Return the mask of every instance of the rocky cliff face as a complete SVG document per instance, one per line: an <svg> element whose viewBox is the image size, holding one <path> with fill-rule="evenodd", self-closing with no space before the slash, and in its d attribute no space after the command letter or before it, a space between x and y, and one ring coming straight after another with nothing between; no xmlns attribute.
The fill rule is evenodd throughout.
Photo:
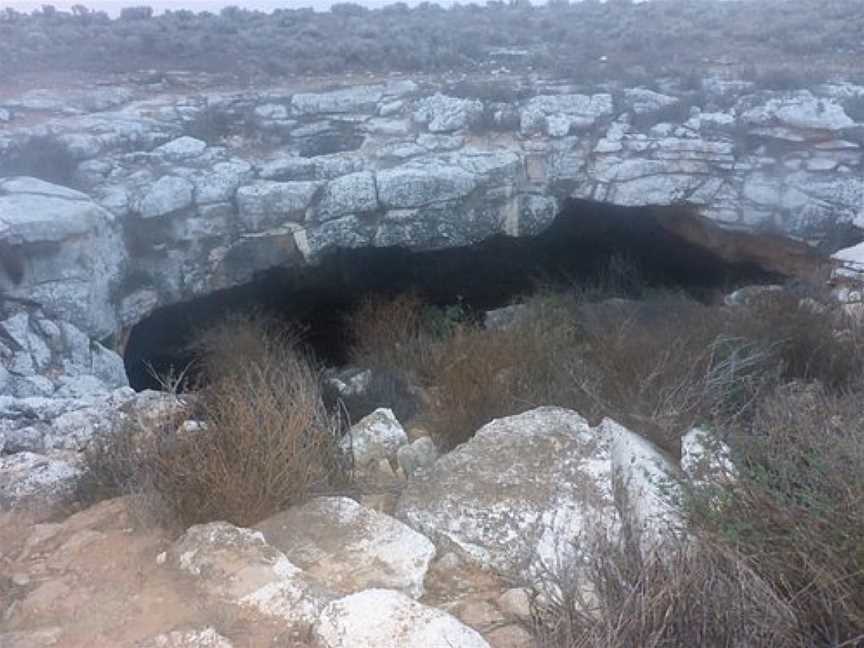
<svg viewBox="0 0 864 648"><path fill-rule="evenodd" d="M840 83L786 92L763 92L746 83L706 79L699 91L686 91L670 82L663 93L640 88L585 89L537 79L499 79L456 83L398 80L313 92L276 89L186 96L155 94L124 87L82 91L65 104L43 91L3 101L9 120L0 131L0 240L7 267L22 266L18 272L0 272L0 295L24 301L98 339L126 330L157 308L248 282L258 272L275 267L307 267L335 248L403 246L417 251L469 245L497 234L528 236L546 229L569 197L629 206L666 205L685 201L701 206L706 216L725 227L755 231L768 227L815 243L837 244L837 235L864 226L864 126L844 111L847 99L864 96L864 88ZM54 184L22 175L49 177Z"/></svg>

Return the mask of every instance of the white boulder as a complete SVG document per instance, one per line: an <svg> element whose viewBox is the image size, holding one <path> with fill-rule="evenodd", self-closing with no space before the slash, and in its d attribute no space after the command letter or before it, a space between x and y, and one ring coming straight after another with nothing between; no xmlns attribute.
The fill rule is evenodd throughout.
<svg viewBox="0 0 864 648"><path fill-rule="evenodd" d="M250 608L268 617L284 621L289 625L314 622L326 602L326 595L311 584L301 570L289 561L284 554L268 544L260 531L237 527L224 521L192 526L171 548L169 557L174 567L195 578L196 586L205 596L233 605Z"/></svg>
<svg viewBox="0 0 864 648"><path fill-rule="evenodd" d="M429 468L416 474L408 483L397 504L396 516L442 545L457 548L474 562L514 578L532 580L543 566L555 564L573 550L572 542L590 533L612 531L617 527L619 518L614 500L609 437L603 428L592 428L585 419L573 411L552 407L542 407L519 415L495 420L480 429L472 439L440 458Z"/></svg>
<svg viewBox="0 0 864 648"><path fill-rule="evenodd" d="M256 526L263 534L268 543L284 553L290 561L300 567L310 579L338 594L348 594L375 587L399 590L416 599L423 595L423 582L430 563L435 555L435 548L429 539L389 516L369 509L346 497L319 497L305 504L274 515Z"/></svg>
<svg viewBox="0 0 864 648"><path fill-rule="evenodd" d="M353 454L355 465L362 467L374 463L382 459L389 459L395 456L399 448L408 443L407 434L391 410L386 408L379 408L361 420L352 427L341 442L344 449L350 449Z"/></svg>
<svg viewBox="0 0 864 648"><path fill-rule="evenodd" d="M371 589L333 601L323 611L314 629L315 636L323 648L404 648L408 647L427 648L491 648L480 634L464 625L454 617L440 610L423 605L398 592L380 589Z"/></svg>

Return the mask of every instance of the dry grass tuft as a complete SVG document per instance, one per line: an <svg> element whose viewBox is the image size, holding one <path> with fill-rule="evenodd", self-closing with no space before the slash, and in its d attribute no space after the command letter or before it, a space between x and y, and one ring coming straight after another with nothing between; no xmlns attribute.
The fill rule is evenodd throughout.
<svg viewBox="0 0 864 648"><path fill-rule="evenodd" d="M269 320L241 319L230 321L206 333L201 339L202 365L206 382L195 398L202 423L196 431L179 427L182 416L170 417L155 429L144 429L134 421L94 445L88 460L89 474L115 475L103 482L120 490L136 492L161 510L155 512L160 518L186 526L220 519L246 527L319 491L326 491L347 478L347 465L338 445L338 422L322 405L318 370L296 344L296 337Z"/></svg>
<svg viewBox="0 0 864 648"><path fill-rule="evenodd" d="M751 569L741 556L721 546L702 544L695 548L683 544L666 547L663 552L644 557L632 546L602 540L594 543L592 563L581 569L570 564L569 569L551 574L532 603L536 634L542 648L656 648L694 646L718 648L795 645L797 622L794 608L776 594L770 585Z"/></svg>

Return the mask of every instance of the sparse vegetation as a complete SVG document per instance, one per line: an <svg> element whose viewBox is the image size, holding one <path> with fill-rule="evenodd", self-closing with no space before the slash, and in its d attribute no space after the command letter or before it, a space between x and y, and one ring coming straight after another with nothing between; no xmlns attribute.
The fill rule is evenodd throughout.
<svg viewBox="0 0 864 648"><path fill-rule="evenodd" d="M448 9L426 2L412 8L400 2L372 10L350 3L340 3L327 13L303 9L277 9L271 14L228 6L218 14L181 10L155 14L147 7L127 7L116 20L78 5L70 14L48 6L29 15L8 9L0 15L0 70L5 74L42 70L128 71L147 69L175 69L182 58L184 68L234 73L280 75L394 71L419 72L506 66L510 69L538 69L565 74L590 83L613 79L652 84L663 74L687 75L719 65L741 71L759 63L753 74L777 86L808 79L815 70L823 82L831 70L846 76L860 73L862 14L858 0L836 0L827 9L820 0L776 0L717 2L710 0L666 0L647 3L613 2L556 2L534 6L526 2L455 5Z"/></svg>
<svg viewBox="0 0 864 648"><path fill-rule="evenodd" d="M698 303L683 294L650 291L617 281L642 299L628 301L596 287L530 298L508 328L490 329L465 321L439 337L423 333L421 301L368 303L363 309L363 331L388 326L388 333L363 339L361 358L386 357L388 363L414 375L434 395L427 417L439 445L451 447L467 440L483 423L548 403L569 407L593 418L611 416L677 454L681 436L697 424L711 428L730 445L738 476L733 485L691 487L683 495L692 541L643 556L626 532L620 544L604 539L577 539L594 543L592 565L568 565L549 575L554 586L534 602L538 638L549 648L597 648L643 646L858 646L864 639L864 431L860 407L864 391L864 354L861 327L816 290L767 291L740 306ZM411 325L398 332L391 316L399 311Z"/></svg>
<svg viewBox="0 0 864 648"><path fill-rule="evenodd" d="M87 452L85 475L77 490L88 499L113 493L134 493L160 520L185 526L217 519L248 526L317 492L327 491L347 479L350 467L338 446L338 423L322 403L318 370L298 346L294 333L264 318L235 318L204 333L198 346L205 383L196 393L194 410L171 407L159 421L142 422L130 417L118 429L96 440ZM180 425L187 420L197 421L191 425Z"/></svg>
<svg viewBox="0 0 864 648"><path fill-rule="evenodd" d="M45 135L31 137L23 143L9 155L0 160L0 177L11 176L29 176L53 183L73 187L77 185L75 177L77 166L77 161L74 156L66 146L53 137Z"/></svg>
<svg viewBox="0 0 864 648"><path fill-rule="evenodd" d="M591 565L557 565L534 608L537 638L546 648L597 648L643 646L857 647L864 636L864 437L860 404L864 395L863 328L818 290L798 286L752 294L744 304L702 303L680 293L651 290L639 284L637 270L618 259L598 285L542 292L525 301L509 325L487 328L462 307L434 308L415 295L366 300L347 321L353 339L351 361L376 371L382 380L357 407L374 408L376 398L404 398L403 387L418 383L429 397L411 402L406 419L418 412L440 447L451 448L468 440L485 422L543 405L563 405L594 419L609 415L677 455L681 436L697 424L711 429L730 446L737 474L733 482L684 486L682 500L690 540L647 554L638 552L639 540L626 531L618 538L576 538L574 542L591 542ZM348 467L338 449L338 413L329 413L323 404L318 371L300 349L298 333L261 317L231 320L204 333L196 346L204 383L185 410L171 410L156 424L128 418L120 431L95 440L88 453L88 472L80 487L89 496L131 492L182 525L221 518L246 525L345 479ZM188 418L199 421L198 428L177 427Z"/></svg>

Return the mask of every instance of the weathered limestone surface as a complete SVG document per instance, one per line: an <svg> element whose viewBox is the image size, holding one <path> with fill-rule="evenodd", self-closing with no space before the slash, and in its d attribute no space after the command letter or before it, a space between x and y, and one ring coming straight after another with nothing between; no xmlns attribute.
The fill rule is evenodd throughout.
<svg viewBox="0 0 864 648"><path fill-rule="evenodd" d="M614 86L585 88L546 79L498 78L497 101L452 90L445 81L394 81L293 94L283 89L183 97L137 95L135 89L108 87L76 91L67 102L47 89L3 100L0 109L49 115L40 123L17 126L15 118L0 126L0 157L14 158L35 137L51 137L67 148L74 165L73 189L30 178L0 179L0 241L25 260L16 276L0 270L0 292L37 302L49 315L70 322L92 339L101 339L138 322L156 308L243 283L256 272L276 266L309 265L334 248L397 245L422 250L467 245L500 233L516 236L538 233L550 224L568 197L633 206L665 204L685 200L702 206L707 217L734 228L757 229L768 226L811 241L825 240L840 228L864 225L863 126L846 112L846 101L864 94L864 88L836 83L786 92L762 91L747 83L705 78L701 92L664 82L662 91Z"/></svg>

